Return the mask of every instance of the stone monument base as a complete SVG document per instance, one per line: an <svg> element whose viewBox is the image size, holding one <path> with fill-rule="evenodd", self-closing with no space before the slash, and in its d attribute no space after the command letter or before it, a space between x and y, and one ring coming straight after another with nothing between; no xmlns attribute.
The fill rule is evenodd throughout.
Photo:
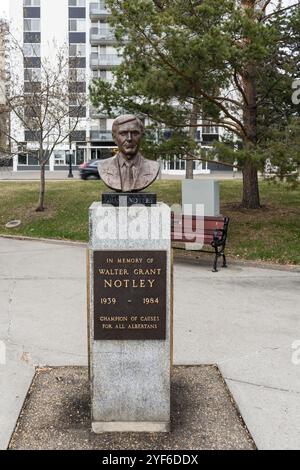
<svg viewBox="0 0 300 470"><path fill-rule="evenodd" d="M171 235L170 209L166 204L159 203L152 207L137 206L133 207L114 207L94 202L90 208L90 238L88 250L88 294L89 356L91 395L92 399L91 414L92 427L95 433L112 432L168 432L170 428L170 387L172 332ZM115 193L118 197L126 199L127 195ZM143 192L133 196L138 199L143 197Z"/></svg>
<svg viewBox="0 0 300 470"><path fill-rule="evenodd" d="M92 428L93 432L97 434L109 432L170 432L170 427L169 423L133 422L96 422L92 424Z"/></svg>

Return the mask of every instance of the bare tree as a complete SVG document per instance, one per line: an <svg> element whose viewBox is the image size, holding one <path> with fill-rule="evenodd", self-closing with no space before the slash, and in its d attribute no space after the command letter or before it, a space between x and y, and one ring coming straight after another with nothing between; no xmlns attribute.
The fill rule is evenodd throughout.
<svg viewBox="0 0 300 470"><path fill-rule="evenodd" d="M10 79L10 91L7 101L7 105L14 127L9 133L13 151L16 152L17 147L21 148L17 135L16 128L25 129L27 140L31 142L31 148L36 152L40 169L40 184L39 199L36 211L45 211L45 169L56 147L64 143L70 142L72 134L76 129L81 118L86 116L86 91L78 74L76 59L70 60L67 46L58 48L54 59L45 59L41 60L40 68L35 69L29 67L33 57L39 57L38 51L33 51L31 57L27 57L27 51L12 38L11 55L20 54L24 62L25 77L21 76L11 62Z"/></svg>
<svg viewBox="0 0 300 470"><path fill-rule="evenodd" d="M6 103L7 99L8 91L8 78L6 57L7 53L8 23L4 20L0 19L0 165L3 166L7 164L9 160L8 154L9 154L8 142L7 133L9 126L9 114Z"/></svg>

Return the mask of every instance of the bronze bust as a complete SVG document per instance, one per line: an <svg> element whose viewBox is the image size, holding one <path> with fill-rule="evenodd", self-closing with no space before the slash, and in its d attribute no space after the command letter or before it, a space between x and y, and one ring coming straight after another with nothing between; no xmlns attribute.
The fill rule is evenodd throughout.
<svg viewBox="0 0 300 470"><path fill-rule="evenodd" d="M133 115L121 115L113 123L112 130L113 138L119 150L116 156L99 162L98 170L101 178L108 187L119 192L136 192L144 189L154 182L158 175L159 171L159 163L146 159L139 153L139 149L144 132L144 126L140 119Z"/></svg>

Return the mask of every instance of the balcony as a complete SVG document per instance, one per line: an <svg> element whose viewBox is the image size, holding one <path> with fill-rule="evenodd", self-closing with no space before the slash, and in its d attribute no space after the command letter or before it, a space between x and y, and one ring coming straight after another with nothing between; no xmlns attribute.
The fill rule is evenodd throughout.
<svg viewBox="0 0 300 470"><path fill-rule="evenodd" d="M96 54L92 53L90 59L90 63L91 69L96 70L100 68L104 70L106 70L116 66L120 65L122 61L122 59L119 55L115 54Z"/></svg>
<svg viewBox="0 0 300 470"><path fill-rule="evenodd" d="M95 108L95 107L92 106L89 108L90 118L95 119L103 118L107 118L120 115L125 113L125 111L115 108L114 107L111 111L111 115L109 117L108 114L106 112Z"/></svg>
<svg viewBox="0 0 300 470"><path fill-rule="evenodd" d="M104 111L99 111L101 110L94 108L96 107L91 106L89 110L89 112L90 118L95 119L103 118L107 118L107 114L104 113Z"/></svg>
<svg viewBox="0 0 300 470"><path fill-rule="evenodd" d="M91 3L90 6L90 18L93 19L105 19L110 15L110 11L106 8L106 3L105 1L101 1L99 2Z"/></svg>
<svg viewBox="0 0 300 470"><path fill-rule="evenodd" d="M95 130L91 130L90 133L91 142L101 141L104 142L111 142L113 141L112 132L110 131Z"/></svg>
<svg viewBox="0 0 300 470"><path fill-rule="evenodd" d="M90 41L91 45L112 45L116 43L116 39L113 31L111 28L103 30L99 29L100 28L92 27L90 31Z"/></svg>
<svg viewBox="0 0 300 470"><path fill-rule="evenodd" d="M160 137L166 140L167 140L171 139L174 133L174 130L172 129L167 128L163 128L161 132L161 133ZM201 133L198 129L195 136L196 143L201 141ZM185 134L186 134L187 137L188 131L186 130L182 130L181 132Z"/></svg>

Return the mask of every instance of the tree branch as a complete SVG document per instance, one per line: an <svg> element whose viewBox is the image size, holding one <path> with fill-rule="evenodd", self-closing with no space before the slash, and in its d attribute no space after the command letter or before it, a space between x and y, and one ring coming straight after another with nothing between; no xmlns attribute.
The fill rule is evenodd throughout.
<svg viewBox="0 0 300 470"><path fill-rule="evenodd" d="M214 104L221 109L226 116L231 120L236 123L241 130L244 135L246 135L246 131L241 121L229 112L227 108L219 101L220 97L215 97L208 94L201 88L195 87L195 83L171 62L167 59L165 55L160 50L157 44L155 44L153 40L145 33L145 31L140 28L136 25L136 29L152 47L159 57L164 64L166 65L178 75L193 86L194 89L202 96L210 102ZM123 9L124 14L126 14Z"/></svg>

